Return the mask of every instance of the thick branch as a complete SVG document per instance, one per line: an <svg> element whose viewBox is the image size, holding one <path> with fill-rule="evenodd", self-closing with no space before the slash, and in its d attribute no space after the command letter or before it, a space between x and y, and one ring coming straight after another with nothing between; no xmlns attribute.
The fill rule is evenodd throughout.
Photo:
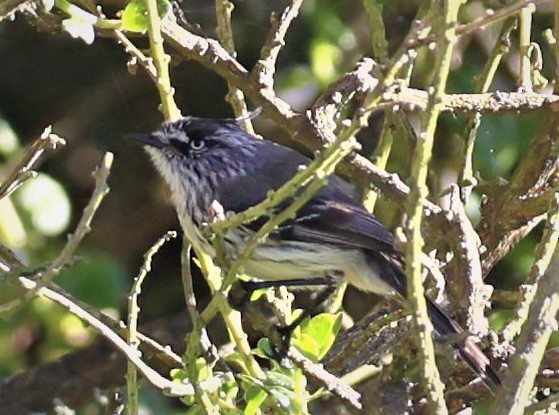
<svg viewBox="0 0 559 415"><path fill-rule="evenodd" d="M478 94L449 94L443 97L443 107L441 111L457 113L465 113L480 112L491 113L516 111L528 112L526 111L545 110L555 112L559 111L559 96L551 94L540 94L532 92L503 92L498 91ZM422 111L427 108L429 95L426 91L410 88L397 86L393 86L383 93L383 103L389 105L401 105L408 109L418 111Z"/></svg>

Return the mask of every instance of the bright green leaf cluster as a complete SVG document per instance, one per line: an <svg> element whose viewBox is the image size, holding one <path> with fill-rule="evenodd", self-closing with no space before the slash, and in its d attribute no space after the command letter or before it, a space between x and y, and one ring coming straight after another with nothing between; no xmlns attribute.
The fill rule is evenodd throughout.
<svg viewBox="0 0 559 415"><path fill-rule="evenodd" d="M175 369L171 370L170 375L174 382L182 383L185 382L201 382L210 379L214 376L221 373L214 370L202 357L195 360L195 367L196 379L191 379L189 370L182 369ZM227 413L233 413L228 409L236 407L236 401L239 389L236 381L232 378L222 382L218 388L204 391L209 394L214 402L218 402L228 410ZM191 406L189 414L193 414L204 413L201 407L196 404L196 396L186 396L181 399L185 404ZM236 414L241 414L241 410L233 412Z"/></svg>
<svg viewBox="0 0 559 415"><path fill-rule="evenodd" d="M289 366L280 366L276 361L271 361L272 369L267 371L265 379L259 379L246 375L238 375L247 385L244 396L246 404L244 411L244 415L254 415L264 412L268 406L279 406L288 413L308 414L307 405L311 397L305 389L306 383L306 379L301 369Z"/></svg>

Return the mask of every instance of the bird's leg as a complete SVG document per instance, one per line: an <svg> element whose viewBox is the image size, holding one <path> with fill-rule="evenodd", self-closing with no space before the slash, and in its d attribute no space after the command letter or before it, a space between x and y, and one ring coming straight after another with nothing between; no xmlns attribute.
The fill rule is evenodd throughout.
<svg viewBox="0 0 559 415"><path fill-rule="evenodd" d="M303 310L299 316L291 323L285 326L275 326L281 337L281 343L277 355L280 359L286 356L289 349L290 344L293 331L308 317L314 314L319 307L325 302L336 289L338 286L331 281L327 284L323 284L327 286L323 291L319 293L313 304L309 307Z"/></svg>
<svg viewBox="0 0 559 415"><path fill-rule="evenodd" d="M335 284L335 281L329 277L318 277L316 278L266 281L247 281L239 280L237 285L233 286L228 295L228 304L234 309L238 311L244 310L254 291L265 288L287 286L287 287L314 286L322 285L327 286Z"/></svg>
<svg viewBox="0 0 559 415"><path fill-rule="evenodd" d="M246 281L240 280L230 291L228 297L228 302L231 307L239 311L244 310L249 302L253 292L259 289L284 286L291 287L314 286L327 286L318 296L310 308L305 309L293 322L285 326L275 326L280 336L280 342L279 349L275 356L279 361L286 356L289 348L293 331L308 317L314 314L317 309L322 305L335 290L339 279L329 276L314 278L266 281Z"/></svg>

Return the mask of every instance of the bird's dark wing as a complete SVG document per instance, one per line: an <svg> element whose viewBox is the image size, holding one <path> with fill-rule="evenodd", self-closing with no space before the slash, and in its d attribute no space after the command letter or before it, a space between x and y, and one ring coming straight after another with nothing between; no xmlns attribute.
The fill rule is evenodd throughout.
<svg viewBox="0 0 559 415"><path fill-rule="evenodd" d="M346 248L356 248L379 251L389 254L396 254L393 235L371 214L355 202L348 200L340 202L339 198L333 199L329 198L327 193L312 200L302 208L294 218L284 223L277 231L277 236L284 240L293 240L305 242L326 243Z"/></svg>
<svg viewBox="0 0 559 415"><path fill-rule="evenodd" d="M270 237L288 240L326 243L348 248L370 249L392 254L396 252L393 246L393 236L374 216L366 211L350 194L351 186L337 176L332 176L324 187L305 205L297 213L295 217L285 222ZM243 174L231 177L221 181L217 192L218 200L226 212L231 211L237 213L257 204L266 198L270 190L275 190L293 177L301 166L310 164L310 159L289 148L264 141L258 141L256 154L246 163ZM255 232L268 218L260 218L247 226ZM280 211L292 203L293 199L288 199L278 206L276 210Z"/></svg>

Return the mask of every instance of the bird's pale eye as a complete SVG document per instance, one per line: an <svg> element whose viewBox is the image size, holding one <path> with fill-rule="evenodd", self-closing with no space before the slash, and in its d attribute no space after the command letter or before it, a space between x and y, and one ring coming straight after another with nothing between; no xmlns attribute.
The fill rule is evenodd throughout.
<svg viewBox="0 0 559 415"><path fill-rule="evenodd" d="M205 143L203 140L197 139L193 139L190 144L191 148L195 151L199 151L203 149L205 147Z"/></svg>

